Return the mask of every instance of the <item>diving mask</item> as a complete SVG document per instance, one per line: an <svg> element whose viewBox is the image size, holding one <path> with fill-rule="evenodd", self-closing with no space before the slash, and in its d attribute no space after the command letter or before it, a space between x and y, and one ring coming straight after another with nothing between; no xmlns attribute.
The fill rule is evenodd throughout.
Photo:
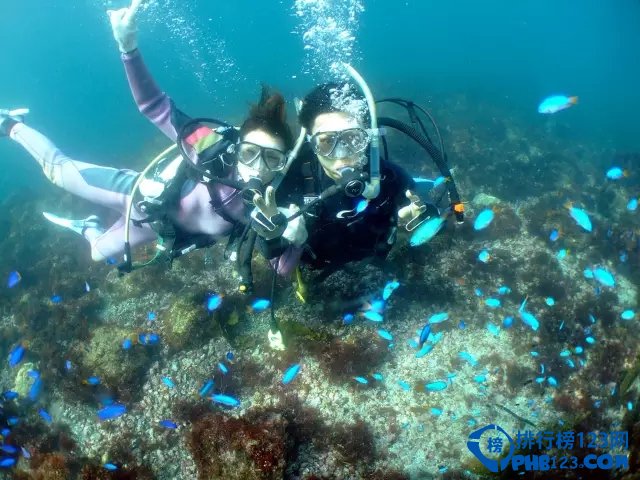
<svg viewBox="0 0 640 480"><path fill-rule="evenodd" d="M269 171L281 171L286 165L287 161L287 157L286 153L278 149L266 147L251 142L243 141L237 144L236 150L238 161L244 165L251 168L258 169L256 164L260 158Z"/></svg>
<svg viewBox="0 0 640 480"><path fill-rule="evenodd" d="M309 137L309 142L313 151L318 155L334 159L345 158L353 156L364 151L372 140L368 129L358 128L344 129L346 130L319 132Z"/></svg>

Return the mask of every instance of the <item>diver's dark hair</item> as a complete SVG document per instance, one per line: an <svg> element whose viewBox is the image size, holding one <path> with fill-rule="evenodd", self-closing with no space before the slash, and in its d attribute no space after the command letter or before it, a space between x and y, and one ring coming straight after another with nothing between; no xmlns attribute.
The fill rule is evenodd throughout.
<svg viewBox="0 0 640 480"><path fill-rule="evenodd" d="M346 111L336 104L336 93L343 98L347 97L364 102L365 98L359 89L348 83L329 82L316 87L304 97L302 107L299 112L298 117L300 125L310 131L313 124L317 116L326 113L339 112ZM366 123L370 122L368 110L364 119L360 119Z"/></svg>
<svg viewBox="0 0 640 480"><path fill-rule="evenodd" d="M250 131L260 129L272 135L279 137L283 142L285 146L285 150L290 150L293 146L293 136L290 128L286 121L286 103L283 95L278 92L271 89L265 85L262 85L261 96L259 102L251 107L248 118L244 121L240 129L240 136L243 137Z"/></svg>

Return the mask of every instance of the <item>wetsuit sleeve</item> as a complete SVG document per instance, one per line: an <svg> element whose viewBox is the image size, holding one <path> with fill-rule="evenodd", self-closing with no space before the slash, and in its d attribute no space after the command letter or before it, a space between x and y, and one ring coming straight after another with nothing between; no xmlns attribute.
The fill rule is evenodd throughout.
<svg viewBox="0 0 640 480"><path fill-rule="evenodd" d="M390 195L394 200L398 208L405 206L409 203L408 199L406 197L406 191L415 189L415 182L410 174L404 168L392 163L387 163L386 166L392 177L390 184Z"/></svg>
<svg viewBox="0 0 640 480"><path fill-rule="evenodd" d="M151 75L144 62L140 50L135 50L121 55L132 95L140 112L144 115L160 130L170 139L175 142L179 131L191 118L178 109L168 95L161 90ZM201 126L194 126L194 129L186 139L198 154L218 141L222 137L209 128Z"/></svg>

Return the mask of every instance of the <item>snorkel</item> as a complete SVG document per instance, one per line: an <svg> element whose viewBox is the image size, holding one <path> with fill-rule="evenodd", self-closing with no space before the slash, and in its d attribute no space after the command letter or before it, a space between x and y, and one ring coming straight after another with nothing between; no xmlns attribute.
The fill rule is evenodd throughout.
<svg viewBox="0 0 640 480"><path fill-rule="evenodd" d="M379 153L380 143L380 134L378 126L375 101L370 89L362 76L348 63L343 63L344 67L352 78L358 85L364 94L367 104L371 121L370 130L371 138L369 160L369 179L362 194L366 199L370 200L376 198L380 192L380 157Z"/></svg>

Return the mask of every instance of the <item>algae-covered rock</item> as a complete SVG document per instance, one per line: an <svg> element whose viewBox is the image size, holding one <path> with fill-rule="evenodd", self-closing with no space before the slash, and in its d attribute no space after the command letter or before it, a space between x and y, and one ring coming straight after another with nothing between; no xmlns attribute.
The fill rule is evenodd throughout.
<svg viewBox="0 0 640 480"><path fill-rule="evenodd" d="M133 334L130 330L112 325L105 325L96 329L84 354L82 362L92 375L98 376L105 382L114 385L120 384L124 385L140 377L148 366L150 359L150 346L136 345L126 351L122 347L122 341Z"/></svg>
<svg viewBox="0 0 640 480"><path fill-rule="evenodd" d="M171 306L163 316L161 322L160 330L162 335L162 340L173 349L180 350L191 344L196 344L220 332L219 327L215 316L219 311L210 316L202 303L188 297L179 297Z"/></svg>
<svg viewBox="0 0 640 480"><path fill-rule="evenodd" d="M480 193L475 196L472 201L473 206L479 208L490 207L497 204L501 203L501 200L498 198L484 193Z"/></svg>
<svg viewBox="0 0 640 480"><path fill-rule="evenodd" d="M36 365L30 362L22 364L17 372L14 385L13 390L19 394L20 398L27 397L30 389L35 379L27 373L31 370L37 370Z"/></svg>

